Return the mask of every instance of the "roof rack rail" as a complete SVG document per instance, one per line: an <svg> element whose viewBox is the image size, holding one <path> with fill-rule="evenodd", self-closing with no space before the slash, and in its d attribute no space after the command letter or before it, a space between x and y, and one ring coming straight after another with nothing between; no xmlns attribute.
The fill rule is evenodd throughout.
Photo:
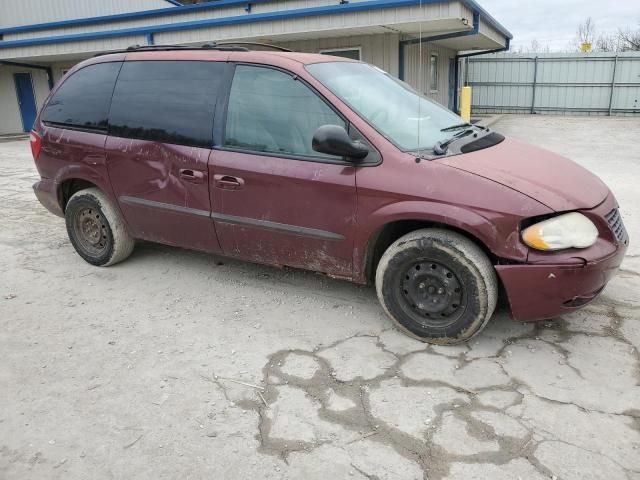
<svg viewBox="0 0 640 480"><path fill-rule="evenodd" d="M228 42L211 42L200 45L132 45L123 50L119 50L100 53L93 56L96 57L109 54L118 53L153 51L193 50L207 50L230 51L238 51L247 52L252 50L246 46L254 46L268 48L284 52L291 52L292 50L275 45L256 42L236 42L230 41Z"/></svg>
<svg viewBox="0 0 640 480"><path fill-rule="evenodd" d="M152 51L157 50L161 51L166 50L198 50L203 49L233 51L250 51L246 48L221 45L214 42L210 42L199 45L133 45L127 48L126 51L144 51L148 50Z"/></svg>
<svg viewBox="0 0 640 480"><path fill-rule="evenodd" d="M221 46L233 45L244 46L257 46L266 48L270 48L274 50L285 52L293 52L290 49L276 45L264 43L257 42L235 41L228 41L224 42L218 42L214 44Z"/></svg>
<svg viewBox="0 0 640 480"><path fill-rule="evenodd" d="M110 54L121 53L141 52L148 51L164 51L187 50L207 50L230 51L239 51L246 52L251 51L247 48L230 45L218 45L214 43L207 43L200 45L132 45L122 50L118 50L99 53L93 56L97 57Z"/></svg>

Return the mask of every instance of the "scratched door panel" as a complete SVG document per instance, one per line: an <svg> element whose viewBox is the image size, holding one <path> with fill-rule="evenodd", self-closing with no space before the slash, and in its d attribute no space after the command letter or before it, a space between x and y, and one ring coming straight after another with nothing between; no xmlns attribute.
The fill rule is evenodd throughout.
<svg viewBox="0 0 640 480"><path fill-rule="evenodd" d="M106 147L109 174L121 208L136 237L168 244L209 251L219 251L210 212L207 164L211 147L215 105L226 66L224 62L172 61L127 61L123 63L115 87L109 113L109 136Z"/></svg>
<svg viewBox="0 0 640 480"><path fill-rule="evenodd" d="M211 183L212 213L222 248L226 254L259 262L300 267L340 276L351 277L356 204L355 167L341 158L313 151L312 139L318 128L324 125L335 125L347 129L346 121L299 76L263 65L236 65L229 91L221 145L211 156L209 178Z"/></svg>
<svg viewBox="0 0 640 480"><path fill-rule="evenodd" d="M223 251L229 255L257 262L299 267L341 276L351 276L356 201L355 168L351 166L321 163L226 151L214 151L210 163L210 175L214 220ZM227 177L242 179L241 188L221 188L219 180Z"/></svg>
<svg viewBox="0 0 640 480"><path fill-rule="evenodd" d="M113 188L123 214L135 237L155 242L207 251L218 252L219 248L210 214L209 184L207 166L210 150L205 148L167 144L144 140L108 137L106 144L108 171ZM192 178L183 174L193 172Z"/></svg>

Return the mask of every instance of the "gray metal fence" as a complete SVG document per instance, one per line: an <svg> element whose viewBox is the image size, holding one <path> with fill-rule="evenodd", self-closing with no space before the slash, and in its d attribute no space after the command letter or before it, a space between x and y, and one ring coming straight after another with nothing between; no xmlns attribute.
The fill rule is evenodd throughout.
<svg viewBox="0 0 640 480"><path fill-rule="evenodd" d="M640 114L640 52L629 52L616 55L599 53L581 54L541 54L537 55L495 54L468 58L464 71L464 83L473 87L472 112L477 113L534 113L557 114L622 115Z"/></svg>

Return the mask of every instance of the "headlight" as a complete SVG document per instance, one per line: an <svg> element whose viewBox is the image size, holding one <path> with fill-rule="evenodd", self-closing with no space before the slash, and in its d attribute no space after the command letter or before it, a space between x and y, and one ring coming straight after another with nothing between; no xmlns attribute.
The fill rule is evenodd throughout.
<svg viewBox="0 0 640 480"><path fill-rule="evenodd" d="M594 224L585 216L576 212L571 212L548 219L527 227L522 233L522 239L529 246L535 249L547 251L571 248L585 248L594 244L598 236L598 231Z"/></svg>

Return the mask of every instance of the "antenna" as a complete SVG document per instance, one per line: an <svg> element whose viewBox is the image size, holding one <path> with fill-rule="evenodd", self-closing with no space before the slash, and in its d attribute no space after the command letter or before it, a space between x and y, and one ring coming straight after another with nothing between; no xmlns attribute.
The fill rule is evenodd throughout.
<svg viewBox="0 0 640 480"><path fill-rule="evenodd" d="M417 134L417 144L419 148L421 145L421 125L422 121L421 112L422 95L423 75L422 76L423 70L422 43L422 20L423 16L422 5L422 0L420 0L419 7L420 20L419 21L419 53L418 51L419 59L418 84L418 90L420 94L418 97Z"/></svg>

